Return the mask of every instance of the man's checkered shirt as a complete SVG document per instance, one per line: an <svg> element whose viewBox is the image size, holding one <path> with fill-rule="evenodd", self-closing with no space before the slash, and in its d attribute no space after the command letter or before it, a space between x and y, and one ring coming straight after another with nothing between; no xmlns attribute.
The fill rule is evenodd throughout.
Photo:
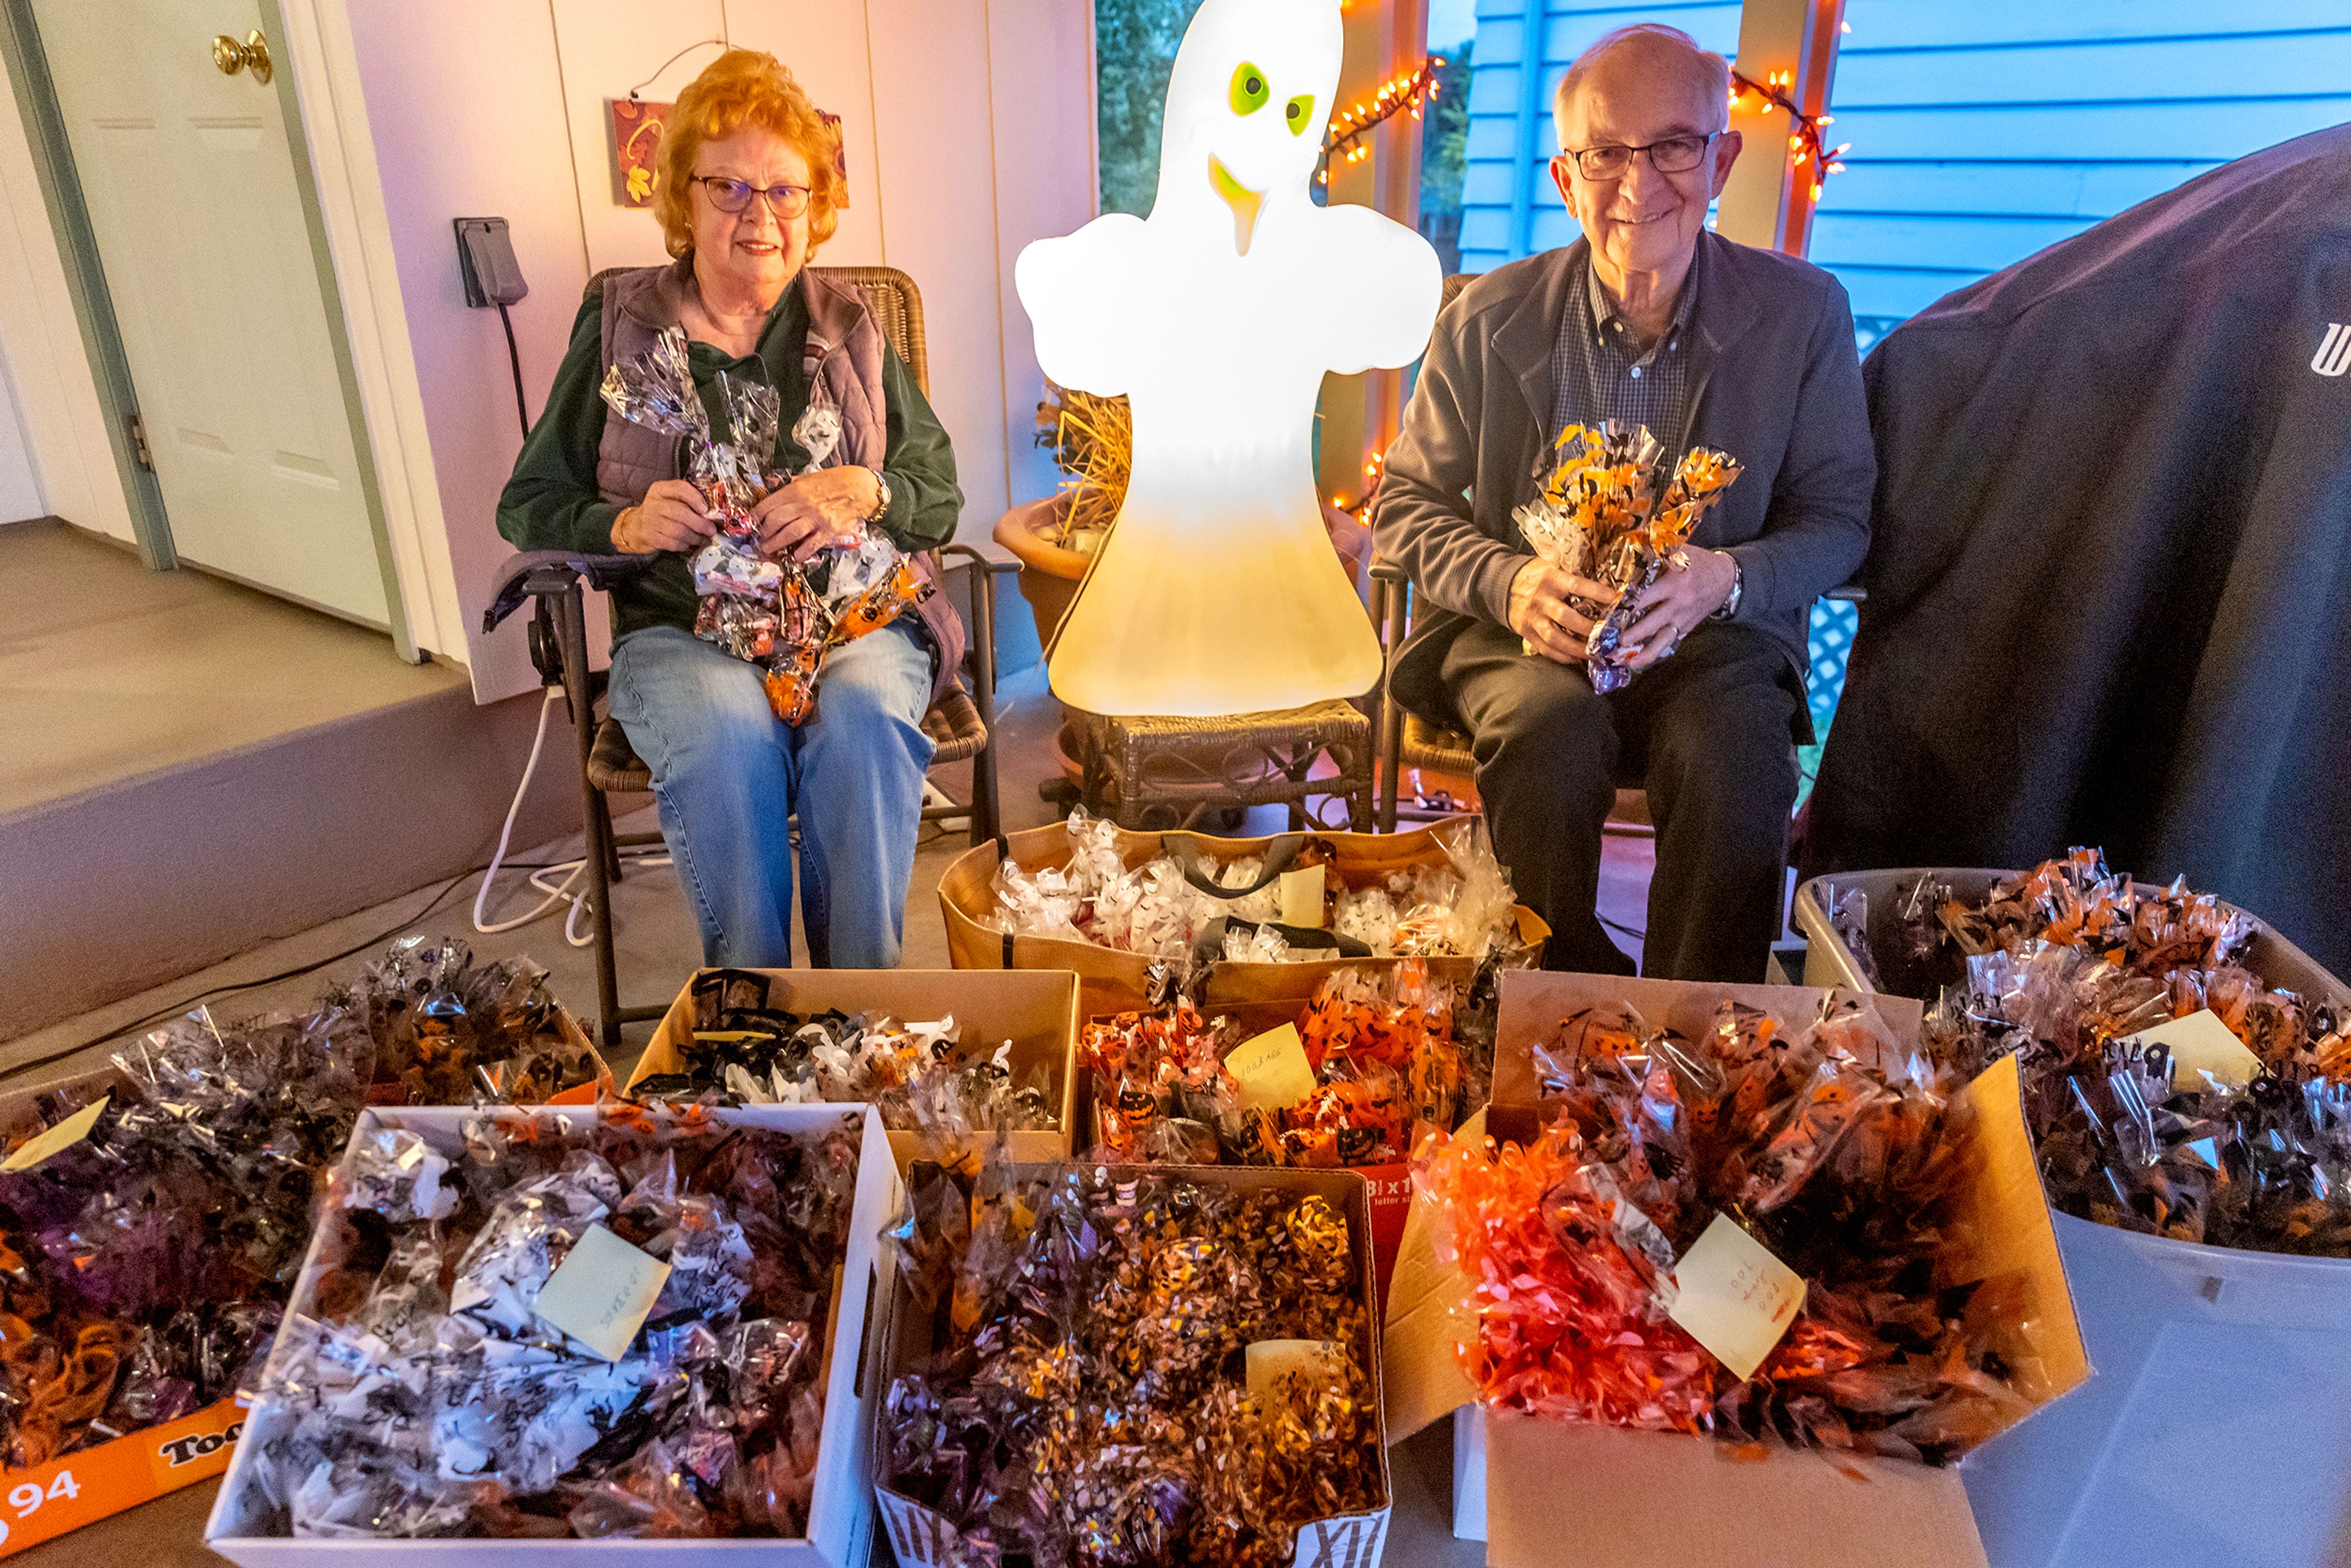
<svg viewBox="0 0 2351 1568"><path fill-rule="evenodd" d="M1667 470L1679 460L1689 408L1688 337L1698 279L1695 267L1686 277L1673 319L1663 336L1645 351L1587 264L1574 277L1552 356L1554 399L1551 430L1553 436L1571 423L1594 424L1610 418L1645 424L1662 447Z"/></svg>

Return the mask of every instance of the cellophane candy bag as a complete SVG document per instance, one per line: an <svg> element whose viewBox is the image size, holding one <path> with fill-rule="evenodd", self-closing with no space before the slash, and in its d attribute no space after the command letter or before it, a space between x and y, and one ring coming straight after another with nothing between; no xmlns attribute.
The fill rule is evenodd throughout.
<svg viewBox="0 0 2351 1568"><path fill-rule="evenodd" d="M960 1535L961 1563L1030 1563L1038 1568L1272 1568L1291 1562L1301 1528L1312 1521L1382 1507L1368 1322L1343 1213L1324 1197L1272 1189L1243 1193L1160 1174L1078 1168L1022 1179L992 1164L974 1176L921 1163L909 1175L906 1211L891 1239L916 1299L931 1304L934 1352L888 1385L882 1484L942 1514ZM1253 1385L1245 1371L1249 1345L1273 1340L1313 1342L1322 1352Z"/></svg>
<svg viewBox="0 0 2351 1568"><path fill-rule="evenodd" d="M1461 1348L1462 1366L1489 1405L1563 1419L1949 1461L2021 1415L2017 1281L1976 1273L1956 1202L1975 1157L1969 1118L1870 1012L1843 1005L1815 1021L1786 1020L1726 1001L1705 1037L1685 1040L1626 1010L1571 1016L1535 1059L1552 1122L1528 1145L1429 1141L1415 1162L1415 1183L1440 1205L1439 1257L1458 1264L1476 1286L1476 1330ZM1740 1378L1672 1320L1677 1264L1719 1215L1738 1224L1805 1282L1802 1308L1751 1377Z"/></svg>
<svg viewBox="0 0 2351 1568"><path fill-rule="evenodd" d="M440 1536L664 1539L795 1535L804 1532L821 1426L826 1316L847 1239L859 1155L858 1118L809 1133L725 1125L698 1107L640 1106L624 1115L484 1114L463 1135L381 1128L357 1143L327 1195L316 1291L270 1357L246 1436L264 1514L256 1532L328 1540ZM671 1268L647 1316L615 1360L583 1346L538 1314L539 1293L581 1240L599 1227Z"/></svg>
<svg viewBox="0 0 2351 1568"><path fill-rule="evenodd" d="M2043 1176L2053 1204L2082 1218L2212 1246L2351 1258L2351 1026L2327 1003L2267 986L2243 964L2257 928L2248 916L2178 882L2157 891L2109 870L2098 851L2079 848L1965 901L1932 876L1899 891L1905 907L1932 905L1935 925L1903 927L1905 977L1958 973L1928 1014L1928 1038L1938 1055L1964 1071L2001 1055L2017 1054ZM2148 1031L2208 1009L2249 1052L2242 1071L2177 1064L2170 1047L2140 1039Z"/></svg>
<svg viewBox="0 0 2351 1568"><path fill-rule="evenodd" d="M1698 447L1685 455L1668 476L1659 472L1665 449L1644 425L1611 420L1595 426L1570 424L1555 443L1553 469L1537 497L1512 514L1530 549L1548 564L1616 591L1612 601L1577 606L1597 622L1588 642L1587 672L1596 692L1619 690L1632 680L1621 650L1622 638L1640 612L1642 596L1741 470L1739 463L1725 453Z"/></svg>
<svg viewBox="0 0 2351 1568"><path fill-rule="evenodd" d="M86 1134L46 1158L0 1175L0 1451L8 1469L23 1469L183 1416L234 1395L270 1343L310 1236L312 1203L365 1098L373 1044L350 1017L329 1011L225 1024L201 1010L132 1042L113 1059L126 1082L47 1098L39 1119L49 1126L103 1101Z"/></svg>

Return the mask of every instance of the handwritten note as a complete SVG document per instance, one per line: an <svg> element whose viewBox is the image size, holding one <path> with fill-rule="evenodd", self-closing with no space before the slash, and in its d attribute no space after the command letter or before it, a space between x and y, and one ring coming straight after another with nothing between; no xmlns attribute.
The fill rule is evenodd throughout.
<svg viewBox="0 0 2351 1568"><path fill-rule="evenodd" d="M1246 1383L1250 1395L1260 1400L1278 1390L1283 1379L1295 1375L1312 1382L1343 1375L1345 1358L1343 1347L1336 1343L1319 1340L1284 1339L1252 1342L1245 1349Z"/></svg>
<svg viewBox="0 0 2351 1568"><path fill-rule="evenodd" d="M86 1138L111 1100L109 1093L21 1145L4 1161L0 1161L0 1172L14 1173L30 1169Z"/></svg>
<svg viewBox="0 0 2351 1568"><path fill-rule="evenodd" d="M2206 1088L2206 1072L2223 1087L2241 1087L2260 1073L2261 1060L2208 1008L2128 1038L2126 1045L2166 1046L2171 1051L2174 1088L2185 1091Z"/></svg>
<svg viewBox="0 0 2351 1568"><path fill-rule="evenodd" d="M1279 883L1280 922L1285 925L1319 930L1324 925L1325 894L1325 867L1317 865L1281 873Z"/></svg>
<svg viewBox="0 0 2351 1568"><path fill-rule="evenodd" d="M1737 1376L1748 1379L1775 1348L1804 1301L1805 1282L1734 1221L1719 1214L1678 1262L1673 1276L1678 1292L1667 1315Z"/></svg>
<svg viewBox="0 0 2351 1568"><path fill-rule="evenodd" d="M600 1225L591 1226L540 1291L534 1308L540 1318L608 1361L618 1361L628 1350L672 1270L670 1265L653 1258Z"/></svg>
<svg viewBox="0 0 2351 1568"><path fill-rule="evenodd" d="M1275 1111L1296 1105L1311 1097L1317 1087L1314 1072L1304 1051L1302 1040L1294 1025L1285 1023L1242 1044L1225 1058L1225 1063L1248 1104L1259 1110Z"/></svg>

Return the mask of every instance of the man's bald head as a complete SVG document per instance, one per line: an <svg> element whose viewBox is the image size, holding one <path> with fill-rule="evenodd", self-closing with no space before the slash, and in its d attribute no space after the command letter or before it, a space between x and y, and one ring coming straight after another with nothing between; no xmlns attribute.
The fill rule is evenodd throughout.
<svg viewBox="0 0 2351 1568"><path fill-rule="evenodd" d="M1641 23L1614 29L1597 39L1578 57L1559 82L1553 103L1555 125L1563 149L1576 145L1572 140L1576 99L1590 85L1620 100L1637 91L1645 95L1671 94L1677 101L1677 119L1687 119L1688 130L1707 135L1728 129L1730 65L1722 56L1701 48L1687 33L1661 24Z"/></svg>

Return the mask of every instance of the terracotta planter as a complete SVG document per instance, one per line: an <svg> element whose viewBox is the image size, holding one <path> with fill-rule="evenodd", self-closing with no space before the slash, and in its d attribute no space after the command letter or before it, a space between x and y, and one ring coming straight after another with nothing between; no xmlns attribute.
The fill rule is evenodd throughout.
<svg viewBox="0 0 2351 1568"><path fill-rule="evenodd" d="M1070 607L1092 558L1044 538L1040 531L1057 523L1066 506L1066 495L1059 495L1014 507L1000 518L991 536L1019 560L1021 593L1034 613L1040 641L1049 644Z"/></svg>

